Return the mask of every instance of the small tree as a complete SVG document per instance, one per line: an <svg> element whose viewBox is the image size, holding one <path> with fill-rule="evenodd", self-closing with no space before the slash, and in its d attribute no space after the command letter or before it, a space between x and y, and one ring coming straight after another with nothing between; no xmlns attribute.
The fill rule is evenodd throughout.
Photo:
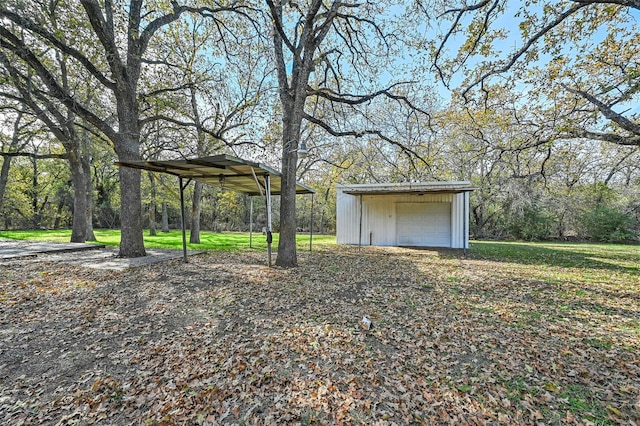
<svg viewBox="0 0 640 426"><path fill-rule="evenodd" d="M603 205L599 205L594 208L586 212L582 217L583 224L590 238L595 241L602 242L623 242L632 240L638 237L637 228L638 224L634 217L616 208Z"/></svg>
<svg viewBox="0 0 640 426"><path fill-rule="evenodd" d="M302 3L279 0L266 0L271 26L273 52L277 75L279 97L282 110L282 132L281 159L282 181L280 216L280 234L276 264L285 267L297 266L296 239L296 176L303 122L309 122L335 137L361 137L369 135L396 145L408 156L419 158L418 154L409 147L389 137L379 128L370 127L365 111L357 111L358 106L364 109L374 100L381 98L391 99L417 110L400 90L401 82L389 83L386 87L374 88L365 82L378 80L377 71L391 65L394 54L392 45L396 42L398 33L386 30L384 23L388 5L383 2L352 3L334 0L330 1L314 0ZM358 123L346 117L365 117ZM330 119L338 115L343 122L335 122Z"/></svg>

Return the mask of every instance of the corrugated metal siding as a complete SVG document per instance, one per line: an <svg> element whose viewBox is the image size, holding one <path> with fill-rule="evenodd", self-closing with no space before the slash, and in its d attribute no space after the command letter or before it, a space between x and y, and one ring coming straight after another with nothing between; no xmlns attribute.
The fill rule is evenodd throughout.
<svg viewBox="0 0 640 426"><path fill-rule="evenodd" d="M359 203L358 197L352 195L344 194L340 188L337 189L336 216L336 239L338 244L358 244L359 224Z"/></svg>
<svg viewBox="0 0 640 426"><path fill-rule="evenodd" d="M371 195L362 195L362 245L395 246L397 243L397 230L396 203L451 203L451 248L464 248L467 244L464 216L465 208L468 216L468 197L463 193L457 194L427 194L423 195L411 194ZM360 232L360 195L354 195L344 194L341 188L337 188L337 243L342 244L359 244Z"/></svg>
<svg viewBox="0 0 640 426"><path fill-rule="evenodd" d="M452 207L452 212L451 231L452 235L451 242L451 248L463 248L464 241L463 236L463 226L464 222L463 217L463 193L457 195L453 198Z"/></svg>

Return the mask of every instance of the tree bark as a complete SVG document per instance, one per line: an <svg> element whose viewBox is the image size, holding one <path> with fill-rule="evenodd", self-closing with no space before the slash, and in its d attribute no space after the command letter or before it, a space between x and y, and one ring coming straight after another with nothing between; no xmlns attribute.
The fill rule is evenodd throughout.
<svg viewBox="0 0 640 426"><path fill-rule="evenodd" d="M157 235L155 214L156 208L156 187L154 175L150 172L149 174L151 197L151 201L149 205L149 232L152 237Z"/></svg>
<svg viewBox="0 0 640 426"><path fill-rule="evenodd" d="M283 152L280 215L280 229L278 251L276 265L283 267L297 267L296 233L296 183L295 185L296 176L297 152Z"/></svg>
<svg viewBox="0 0 640 426"><path fill-rule="evenodd" d="M162 219L161 217L162 225L162 233L166 233L170 232L169 228L168 215L167 202L163 200L162 205Z"/></svg>
<svg viewBox="0 0 640 426"><path fill-rule="evenodd" d="M141 172L137 169L126 167L120 167L118 171L120 182L120 208L121 238L118 256L128 258L141 257L146 255L143 238L142 204L141 191ZM122 141L115 146L119 161L139 161L140 159L137 123L131 123L138 117L137 113L132 113L129 118L124 117L125 113L119 108L121 112L120 122L124 128L120 133L127 141Z"/></svg>
<svg viewBox="0 0 640 426"><path fill-rule="evenodd" d="M200 226L201 204L203 185L201 182L195 182L192 204L192 210L190 232L190 243L200 243ZM196 153L198 157L205 155L205 135L201 128L201 123L197 100L196 91L195 87L192 85L190 89L191 104L195 124L197 125L197 142Z"/></svg>
<svg viewBox="0 0 640 426"><path fill-rule="evenodd" d="M194 189L192 204L191 226L190 229L190 243L195 244L200 244L200 229L201 203L203 187L203 183L199 182L195 182Z"/></svg>
<svg viewBox="0 0 640 426"><path fill-rule="evenodd" d="M141 257L146 255L143 239L142 208L140 185L141 183L141 174L139 170L120 166L119 171L121 199L120 215L121 225L121 238L119 254L120 257Z"/></svg>
<svg viewBox="0 0 640 426"><path fill-rule="evenodd" d="M141 257L146 255L143 236L143 222L141 188L141 170L125 167L119 167L120 187L120 203L121 239L119 251L119 256L127 258ZM118 86L116 98L119 123L118 141L114 145L119 161L137 161L141 160L140 149L140 134L139 111L136 89L139 69L131 70L135 75L129 75L127 84L122 84Z"/></svg>
<svg viewBox="0 0 640 426"><path fill-rule="evenodd" d="M87 155L83 155L81 160L84 173L86 192L86 232L85 236L87 241L95 241L97 240L94 233L93 224L93 195L94 187L91 170L91 157Z"/></svg>
<svg viewBox="0 0 640 426"><path fill-rule="evenodd" d="M69 153L69 164L71 172L74 197L73 200L73 216L71 242L83 243L86 241L87 221L87 191L85 171L77 151L73 151Z"/></svg>
<svg viewBox="0 0 640 426"><path fill-rule="evenodd" d="M3 212L4 198L6 190L6 186L8 181L9 171L10 169L11 157L3 157L3 161L0 170L0 215Z"/></svg>

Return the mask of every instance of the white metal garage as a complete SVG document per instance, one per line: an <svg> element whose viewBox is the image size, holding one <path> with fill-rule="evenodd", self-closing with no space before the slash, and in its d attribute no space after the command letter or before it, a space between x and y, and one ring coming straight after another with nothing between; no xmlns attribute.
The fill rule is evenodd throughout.
<svg viewBox="0 0 640 426"><path fill-rule="evenodd" d="M341 244L430 247L468 248L469 214L469 192L475 189L466 182L423 182L421 183L337 185L337 242Z"/></svg>

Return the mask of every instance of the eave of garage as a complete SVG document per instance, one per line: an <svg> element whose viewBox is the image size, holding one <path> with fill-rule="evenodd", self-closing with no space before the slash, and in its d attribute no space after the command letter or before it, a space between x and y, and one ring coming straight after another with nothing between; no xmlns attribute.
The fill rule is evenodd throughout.
<svg viewBox="0 0 640 426"><path fill-rule="evenodd" d="M409 183L389 183L367 184L351 184L337 185L337 188L341 189L343 193L351 195L378 195L401 194L413 194L442 193L455 193L470 192L479 188L471 186L469 182L465 181L454 181L452 182L431 182Z"/></svg>

